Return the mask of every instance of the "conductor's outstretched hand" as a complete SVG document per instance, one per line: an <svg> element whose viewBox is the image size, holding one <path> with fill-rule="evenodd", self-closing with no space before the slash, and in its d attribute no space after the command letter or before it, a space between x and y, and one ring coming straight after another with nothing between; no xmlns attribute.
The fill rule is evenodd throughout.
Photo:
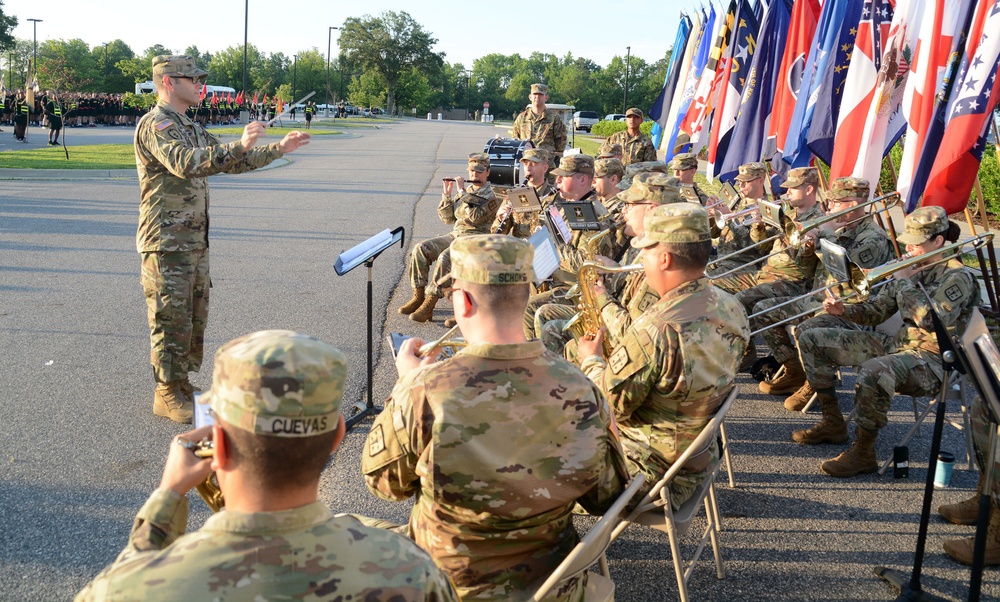
<svg viewBox="0 0 1000 602"><path fill-rule="evenodd" d="M289 153L294 151L310 142L311 136L310 134L295 130L289 133L279 142L279 148L284 153Z"/></svg>

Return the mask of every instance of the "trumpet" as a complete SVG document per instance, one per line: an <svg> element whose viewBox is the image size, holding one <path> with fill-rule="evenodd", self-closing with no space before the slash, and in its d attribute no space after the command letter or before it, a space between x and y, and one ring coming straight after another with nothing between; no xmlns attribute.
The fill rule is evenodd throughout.
<svg viewBox="0 0 1000 602"><path fill-rule="evenodd" d="M826 215L807 222L797 223L790 220L785 226L785 236L790 246L801 247L805 234L820 227L824 224L838 219L862 207L868 207L881 202L883 207L865 214L863 217L852 219L840 226L844 227L881 212L886 212L891 208L901 204L901 196L897 191L860 203L854 207Z"/></svg>
<svg viewBox="0 0 1000 602"><path fill-rule="evenodd" d="M451 349L451 355L454 355L456 349L465 347L468 343L462 339L448 339L459 331L459 326L455 325L437 340L426 343L419 348L416 355L421 358L425 357L433 351L439 348L447 349Z"/></svg>
<svg viewBox="0 0 1000 602"><path fill-rule="evenodd" d="M726 214L716 213L715 218L715 223L718 229L721 230L728 226L732 227L737 226L745 226L752 222L755 217L754 213L759 215L760 210L758 206L754 206L737 212ZM737 220L745 216L751 216L744 220L737 222Z"/></svg>
<svg viewBox="0 0 1000 602"><path fill-rule="evenodd" d="M216 473L213 471L204 481L196 486L196 490L208 507L214 512L219 512L225 505L225 501L217 480ZM183 438L179 438L178 441L181 445L192 452L196 457L203 458L207 458L214 457L214 441L208 438L205 438L197 442L193 442Z"/></svg>
<svg viewBox="0 0 1000 602"><path fill-rule="evenodd" d="M568 321L563 328L563 332L569 332L576 338L593 337L603 325L603 320L592 291L591 284L596 283L598 273L627 273L640 271L644 269L643 264L633 264L616 267L609 267L593 261L583 263L578 273L578 280L580 301L576 308L580 311ZM602 345L604 358L609 357L613 349L609 340L605 338Z"/></svg>
<svg viewBox="0 0 1000 602"><path fill-rule="evenodd" d="M791 299L762 311L750 315L749 320L803 299L826 292L842 284L847 284L852 290L839 298L840 301L857 300L863 302L868 300L876 289L888 283L892 275L898 272L918 265L918 271L922 271L950 261L965 245L972 244L974 249L979 249L991 243L994 234L989 232L943 246L935 251L915 256L909 254L878 267L866 270L851 262L847 262L850 272L848 280L834 283ZM772 328L784 325L802 318L816 314L823 310L822 306L799 313L751 332L751 337Z"/></svg>

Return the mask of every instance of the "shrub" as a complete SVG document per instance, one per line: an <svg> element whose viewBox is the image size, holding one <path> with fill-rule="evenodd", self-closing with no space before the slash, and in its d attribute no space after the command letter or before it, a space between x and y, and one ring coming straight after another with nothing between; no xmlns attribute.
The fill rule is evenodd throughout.
<svg viewBox="0 0 1000 602"><path fill-rule="evenodd" d="M620 131L626 130L626 126L625 122L619 121L603 121L603 120L592 126L591 134L606 138ZM645 121L640 126L640 131L647 136L651 136L651 131L654 121Z"/></svg>

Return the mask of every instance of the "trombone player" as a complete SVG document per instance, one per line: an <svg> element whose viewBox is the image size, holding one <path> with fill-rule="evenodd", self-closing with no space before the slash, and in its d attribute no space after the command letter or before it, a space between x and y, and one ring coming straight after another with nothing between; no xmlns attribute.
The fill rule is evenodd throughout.
<svg viewBox="0 0 1000 602"><path fill-rule="evenodd" d="M972 314L981 304L980 289L975 277L956 256L942 258L937 251L947 243L958 241L960 227L949 221L942 207L921 207L905 218L904 233L897 238L906 245L907 255L916 258L927 256L895 271L876 296L865 302L847 305L831 296L822 303L827 314L865 326L877 326L899 311L904 323L894 337L877 332L831 328L813 328L798 335L800 355L809 385L816 391L823 410L822 420L811 428L794 432L792 436L797 443L843 443L849 438L834 386L838 366L860 366L855 387L855 403L858 409L856 439L848 450L821 465L822 472L835 477L849 477L877 470L875 443L878 432L887 422L886 414L895 391L910 395L933 395L939 390L944 373L931 315L932 306L951 334L964 331Z"/></svg>
<svg viewBox="0 0 1000 602"><path fill-rule="evenodd" d="M833 180L827 193L828 215L843 213L838 219L826 222L806 232L803 247L795 259L805 272L815 274L811 291L837 284L836 278L826 272L815 252L820 238L827 238L846 249L849 259L857 266L867 269L881 265L894 257L893 247L888 237L866 212L863 204L870 195L870 185L864 178L844 177ZM766 299L754 304L751 321L751 331L763 330L762 338L776 359L785 369L781 377L759 384L760 392L774 395L795 393L784 402L787 409L801 409L813 392L806 388L806 378L794 344L786 326L770 326L811 309L820 309L823 299L813 295L776 309L773 307L792 299L786 298ZM796 336L812 327L832 327L858 329L858 324L829 314L810 319L804 317L788 323L796 325ZM831 292L836 296L844 295L848 287L841 285Z"/></svg>

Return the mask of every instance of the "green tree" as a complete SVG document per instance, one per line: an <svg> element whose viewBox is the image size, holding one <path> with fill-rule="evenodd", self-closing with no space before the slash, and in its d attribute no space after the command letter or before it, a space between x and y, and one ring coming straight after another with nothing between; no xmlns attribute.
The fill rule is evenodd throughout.
<svg viewBox="0 0 1000 602"><path fill-rule="evenodd" d="M6 86L12 88L24 87L29 62L32 56L32 40L19 39L15 39L14 45L6 50L0 56L3 60L3 71L2 75Z"/></svg>
<svg viewBox="0 0 1000 602"><path fill-rule="evenodd" d="M412 113L413 108L417 109L418 115L434 108L437 103L433 102L436 98L429 79L425 74L415 68L411 68L409 72L401 77L397 86L396 95L396 106L400 109L397 113L408 115Z"/></svg>
<svg viewBox="0 0 1000 602"><path fill-rule="evenodd" d="M325 55L320 53L318 48L314 47L307 50L302 50L297 53L292 75L287 79L290 83L294 79L295 87L293 91L297 95L295 101L311 92L317 92L310 100L322 105L323 94L326 74L325 67Z"/></svg>
<svg viewBox="0 0 1000 602"><path fill-rule="evenodd" d="M160 44L155 44L145 49L142 56L134 56L129 59L119 60L115 65L121 72L124 78L130 79L133 83L139 83L152 80L152 59L159 55L165 55L174 54L172 50L165 47Z"/></svg>
<svg viewBox="0 0 1000 602"><path fill-rule="evenodd" d="M348 99L351 104L360 108L377 107L383 106L386 100L386 94L387 86L380 73L374 70L368 70L359 77L354 77L351 81L349 88Z"/></svg>
<svg viewBox="0 0 1000 602"><path fill-rule="evenodd" d="M0 0L0 51L6 51L15 46L16 41L11 32L18 25L18 20L14 15L9 16L5 15L3 9L3 1Z"/></svg>
<svg viewBox="0 0 1000 602"><path fill-rule="evenodd" d="M243 89L243 46L230 46L214 54L207 69L210 73L210 84L231 87L237 90ZM271 94L274 90L256 86L252 76L255 68L262 62L262 54L254 45L247 45L248 83L248 93L254 91Z"/></svg>
<svg viewBox="0 0 1000 602"><path fill-rule="evenodd" d="M443 63L443 56L435 53L430 48L438 41L407 13L388 11L377 17L348 18L344 23L339 40L339 45L349 62L359 65L367 71L376 71L386 85L387 110L393 112L396 88L402 76L413 68L429 73L439 70Z"/></svg>
<svg viewBox="0 0 1000 602"><path fill-rule="evenodd" d="M118 62L134 59L135 55L131 48L120 39L116 39L106 47L102 44L93 47L91 51L94 61L97 76L90 89L97 91L115 93L133 92L135 82L130 77L125 76L117 66Z"/></svg>
<svg viewBox="0 0 1000 602"><path fill-rule="evenodd" d="M192 45L187 47L182 54L195 58L196 64L204 68L206 66L211 63L212 54L206 51L207 52L201 53L196 45Z"/></svg>
<svg viewBox="0 0 1000 602"><path fill-rule="evenodd" d="M68 40L57 39L44 41L38 48L39 63L37 70L40 88L74 92L91 90L95 81L99 81L100 77L97 71L95 61L88 44L80 39Z"/></svg>

